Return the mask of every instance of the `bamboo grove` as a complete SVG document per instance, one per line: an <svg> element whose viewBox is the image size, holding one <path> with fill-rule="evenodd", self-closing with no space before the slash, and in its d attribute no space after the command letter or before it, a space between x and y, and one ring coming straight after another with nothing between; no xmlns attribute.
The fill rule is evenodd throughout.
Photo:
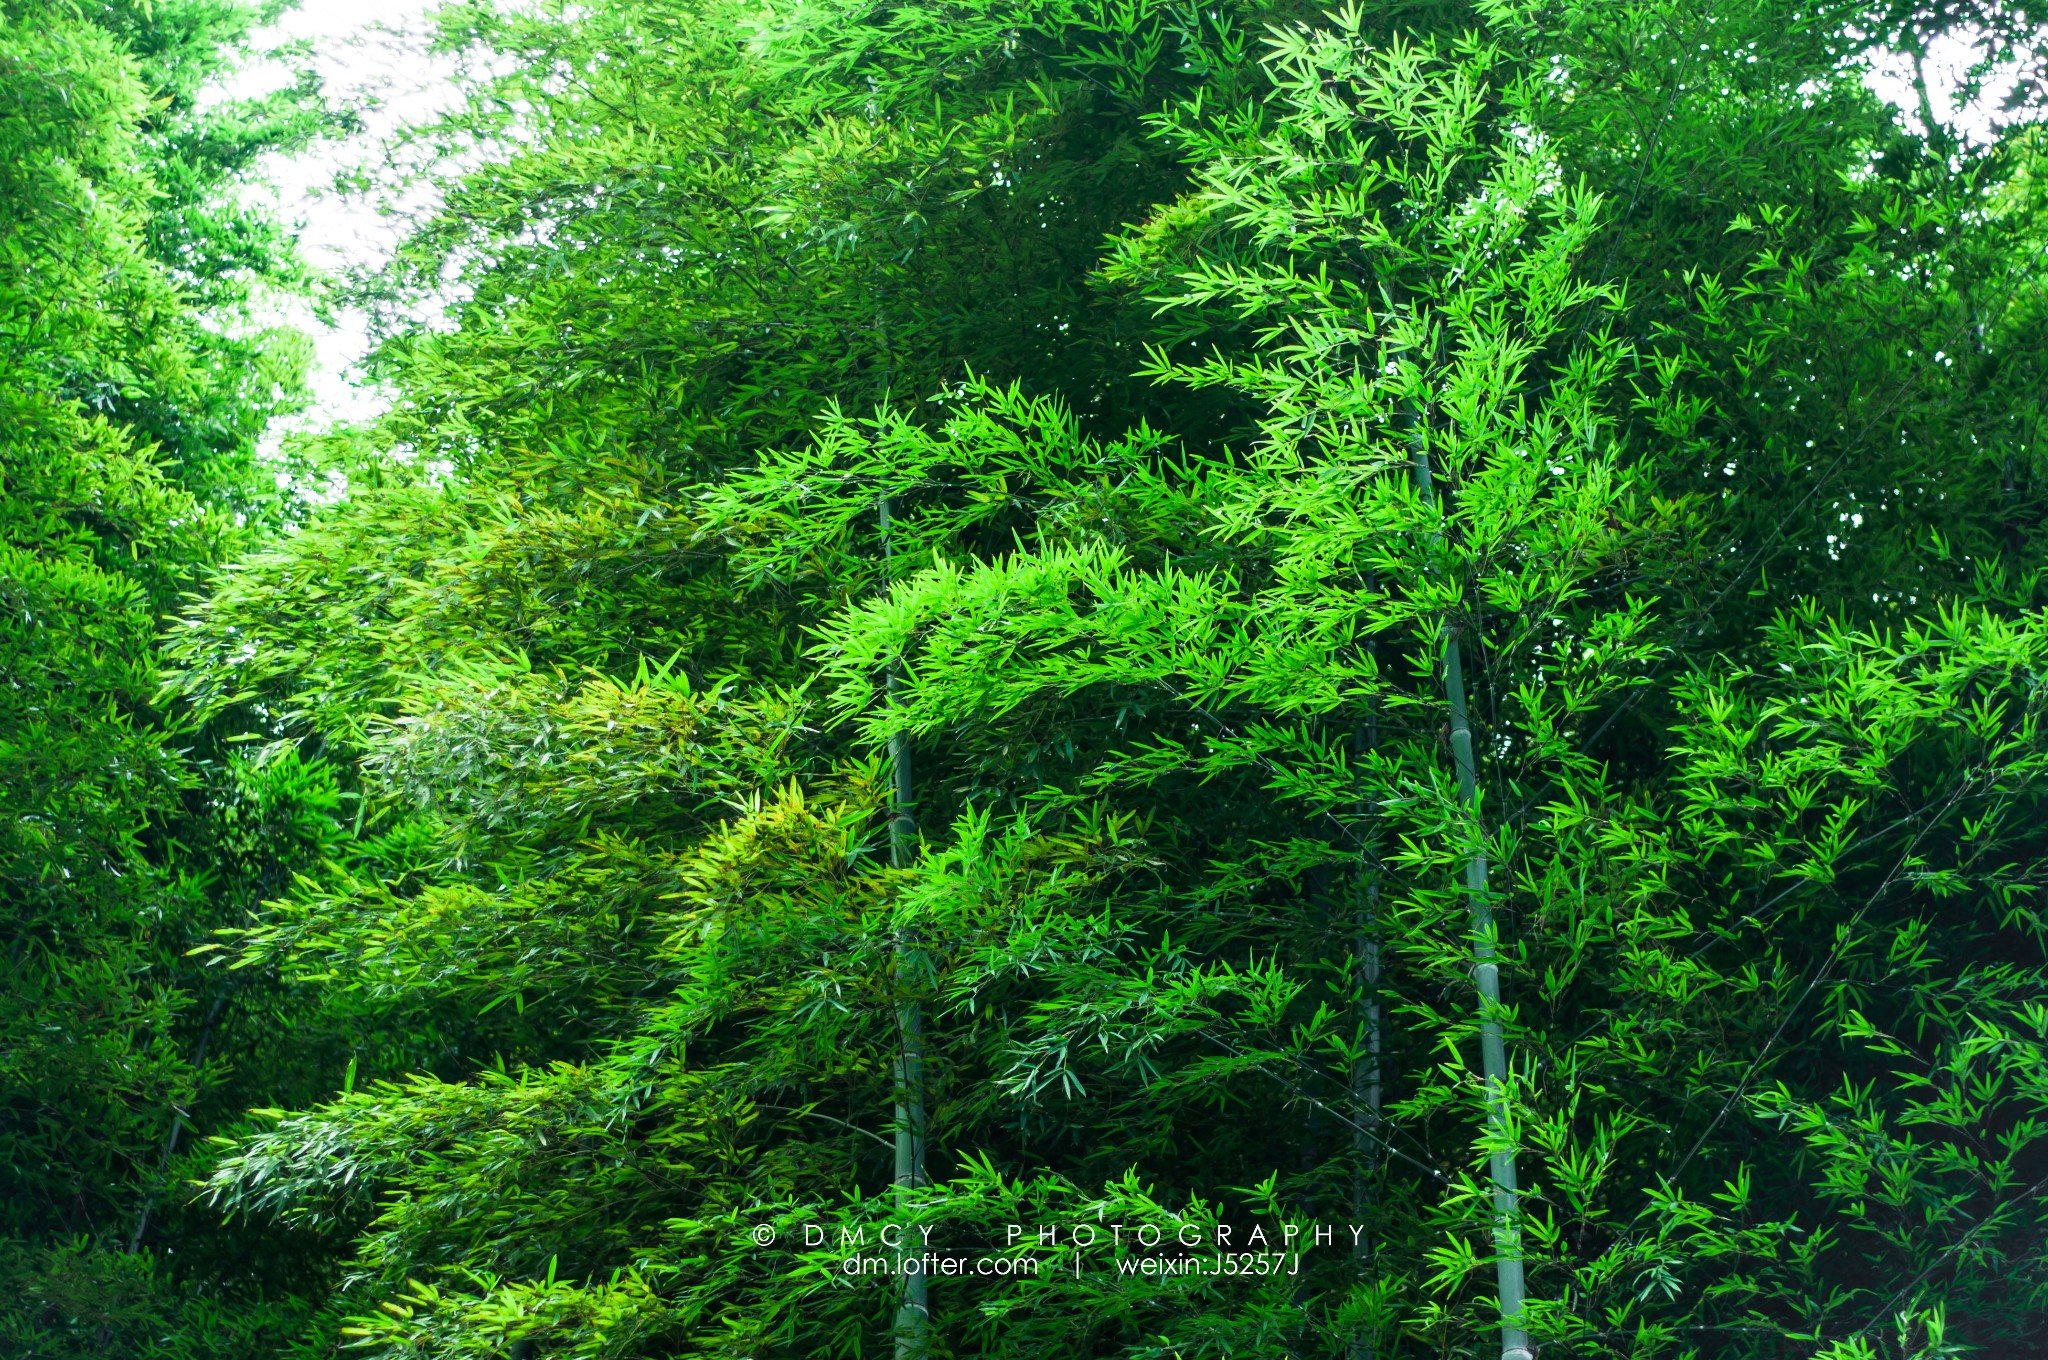
<svg viewBox="0 0 2048 1360"><path fill-rule="evenodd" d="M0 912L9 939L0 989L0 1353L10 1357L1112 1357L1884 1358L2015 1357L2048 1337L2048 276L2048 145L2036 129L2046 15L2025 0L1477 0L1297 5L1288 0L600 0L449 4L432 21L461 99L399 133L367 193L425 203L381 272L322 279L242 187L355 116L309 78L257 101L201 98L275 12L223 0L0 0ZM305 338L262 319L291 295L369 309L384 415L265 442L307 399ZM1953 101L1931 54L1976 57Z"/></svg>

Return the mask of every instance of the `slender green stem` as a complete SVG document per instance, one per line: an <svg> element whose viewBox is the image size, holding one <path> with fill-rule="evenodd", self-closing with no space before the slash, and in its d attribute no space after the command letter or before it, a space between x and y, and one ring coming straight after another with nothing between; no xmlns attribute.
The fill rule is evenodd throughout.
<svg viewBox="0 0 2048 1360"><path fill-rule="evenodd" d="M1496 927L1490 902L1488 868L1478 796L1474 745L1469 719L1458 635L1454 624L1448 629L1442 666L1459 803L1470 818L1473 848L1465 863L1474 974L1479 1000L1482 1070L1494 1224L1497 1287L1502 1315L1501 1360L1533 1360L1534 1350L1522 1321L1526 1294L1509 1089L1510 1076L1502 1027ZM1428 456L1426 427L1418 420L1413 463L1417 487L1432 507L1436 501Z"/></svg>
<svg viewBox="0 0 2048 1360"><path fill-rule="evenodd" d="M922 1015L918 1004L908 991L918 971L917 942L913 929L899 925L893 943L898 999L894 1010L899 1043L894 1065L895 1112L894 1191L900 1217L907 1219L914 1191L926 1183L926 1111ZM894 1354L898 1360L921 1360L927 1354L929 1330L929 1282L923 1272L906 1273L905 1266L921 1257L906 1234L897 1250L900 1297L894 1323ZM911 756L905 734L892 732L888 743L893 805L889 828L890 859L893 868L908 868L914 860L917 832L914 818ZM890 662L884 685L889 702L895 704L901 684L901 661ZM890 552L890 507L886 496L878 502L884 560Z"/></svg>
<svg viewBox="0 0 2048 1360"><path fill-rule="evenodd" d="M1380 995L1382 965L1378 918L1381 868L1374 839L1370 835L1360 862L1356 926L1353 950L1355 1003L1364 1037L1363 1048L1352 1064L1351 1083L1354 1109L1351 1208L1354 1229L1363 1222L1367 1209L1371 1184L1379 1165L1382 1113L1383 1010ZM1353 733L1353 754L1362 757L1378 745L1378 713L1376 703ZM1353 1335L1346 1350L1349 1360L1374 1360L1373 1339L1361 1329ZM1370 1268L1374 1247L1369 1235L1361 1231L1355 1239L1354 1260L1362 1278ZM1377 643L1367 642L1368 655L1377 660Z"/></svg>

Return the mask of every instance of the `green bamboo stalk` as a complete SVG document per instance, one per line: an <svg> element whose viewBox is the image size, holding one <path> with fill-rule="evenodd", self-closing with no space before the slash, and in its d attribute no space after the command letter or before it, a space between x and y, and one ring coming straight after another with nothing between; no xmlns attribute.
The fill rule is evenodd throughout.
<svg viewBox="0 0 2048 1360"><path fill-rule="evenodd" d="M1471 818L1474 848L1465 865L1475 982L1479 998L1486 1129L1491 1146L1490 1165L1498 1296L1502 1314L1501 1360L1534 1360L1534 1350L1522 1320L1526 1299L1516 1166L1509 1102L1509 1069L1499 1016L1501 1007L1496 949L1497 933L1489 897L1488 868L1478 799L1475 754L1467 707L1459 636L1454 622L1447 627L1443 667L1444 683L1459 802ZM1433 510L1437 503L1429 464L1426 426L1418 420L1412 461L1418 490Z"/></svg>
<svg viewBox="0 0 2048 1360"><path fill-rule="evenodd" d="M1368 1203L1370 1183L1378 1167L1381 1143L1382 1103L1383 1010L1380 997L1382 965L1378 925L1381 868L1371 834L1361 856L1357 914L1353 950L1355 1004L1366 1041L1362 1052L1352 1061L1351 1084L1353 1101L1351 1210L1354 1227L1364 1219ZM1353 751L1359 757L1378 746L1378 712L1376 702L1369 710L1364 723L1353 728ZM1360 1232L1354 1245L1354 1263L1362 1278L1370 1270L1373 1245L1368 1235ZM1348 1360L1375 1360L1371 1338L1361 1332L1353 1334L1347 1347ZM1367 654L1376 659L1377 642L1367 641Z"/></svg>
<svg viewBox="0 0 2048 1360"><path fill-rule="evenodd" d="M921 1008L908 994L909 983L918 973L915 931L899 926L893 944L898 999L895 1010L899 1044L893 1071L895 1099L894 1193L899 1219L907 1220L915 1191L926 1184L926 1101ZM911 1248L906 1235L897 1249L899 1300L893 1327L895 1360L924 1360L929 1340L929 1286L923 1271L904 1273L907 1262L923 1254ZM888 830L892 868L910 868L916 847L911 758L906 735L893 731L888 742L893 808ZM891 660L885 675L885 692L892 707L896 702L901 683L901 660ZM890 555L890 505L886 495L878 503L884 562Z"/></svg>

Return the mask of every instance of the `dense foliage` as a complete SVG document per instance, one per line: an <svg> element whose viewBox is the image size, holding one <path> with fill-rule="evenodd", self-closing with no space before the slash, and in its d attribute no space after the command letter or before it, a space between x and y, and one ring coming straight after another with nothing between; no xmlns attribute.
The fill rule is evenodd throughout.
<svg viewBox="0 0 2048 1360"><path fill-rule="evenodd" d="M296 389L285 341L229 338L216 319L296 275L271 229L225 218L218 190L252 151L310 131L311 92L202 117L188 92L247 32L231 8L4 11L7 193L7 655L6 1026L9 1355L1475 1357L1530 1343L1545 1356L2010 1356L2048 1332L2048 628L2043 615L2044 147L2033 124L2043 17L2027 5L1636 0L1378 4L612 0L505 7L477 1L437 13L467 98L392 156L440 190L389 270L356 288L378 315L389 414L298 448L340 498L290 502L250 444ZM1302 1244L1277 1274L1143 1272L1138 1226ZM1924 53L1960 40L2019 74L2008 108L1971 136L1925 82ZM843 1235L887 1226L1003 1272L849 1277ZM1865 83L1874 53L1905 53L1918 111L1903 116Z"/></svg>
<svg viewBox="0 0 2048 1360"><path fill-rule="evenodd" d="M262 1235L227 1239L215 1216L189 1214L193 1123L220 1125L264 1098L312 1098L328 1086L325 1065L278 1041L277 1019L305 1008L273 985L238 989L185 954L289 885L286 867L341 839L337 781L288 744L267 752L228 745L233 729L194 723L158 702L160 627L211 568L281 525L292 509L257 450L267 423L301 405L304 338L261 323L270 298L308 286L285 230L247 206L236 186L261 152L300 145L330 120L307 83L255 100L201 106L200 91L239 57L261 15L219 0L80 6L0 4L0 798L0 1282L0 1352L10 1356L269 1354L303 1329L309 1302L250 1258Z"/></svg>

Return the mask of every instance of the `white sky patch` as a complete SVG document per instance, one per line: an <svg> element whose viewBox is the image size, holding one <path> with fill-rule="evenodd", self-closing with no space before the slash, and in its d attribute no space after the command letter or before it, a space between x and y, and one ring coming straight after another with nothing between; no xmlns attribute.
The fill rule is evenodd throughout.
<svg viewBox="0 0 2048 1360"><path fill-rule="evenodd" d="M322 76L328 97L357 111L364 129L352 137L319 142L299 153L273 153L259 162L243 192L253 201L268 204L280 219L295 226L304 257L317 269L338 275L387 263L404 233L406 217L430 205L430 195L392 207L335 189L338 174L384 161L396 130L454 107L458 97L452 60L427 54L425 17L433 0L302 0L302 6L256 36L259 52L293 42L310 42L311 57L255 61L205 96L213 101L257 96L290 84L295 71L310 63ZM314 407L286 429L273 430L267 442L273 445L292 429L310 429L371 417L387 407L389 396L368 383L354 368L368 351L368 318L359 310L337 307L334 326L322 326L307 303L293 299L280 302L274 320L305 330L315 341Z"/></svg>
<svg viewBox="0 0 2048 1360"><path fill-rule="evenodd" d="M1998 122L2006 99L2018 83L2018 70L2008 68L1991 71L1976 99L1964 99L1964 84L1971 69L1981 58L1981 50L1968 34L1941 35L1930 43L1922 64L1933 116L1961 145L1982 147L1996 140ZM1869 88L1900 110L1904 125L1917 135L1926 135L1911 57L1902 53L1882 52L1873 57L1865 80Z"/></svg>

